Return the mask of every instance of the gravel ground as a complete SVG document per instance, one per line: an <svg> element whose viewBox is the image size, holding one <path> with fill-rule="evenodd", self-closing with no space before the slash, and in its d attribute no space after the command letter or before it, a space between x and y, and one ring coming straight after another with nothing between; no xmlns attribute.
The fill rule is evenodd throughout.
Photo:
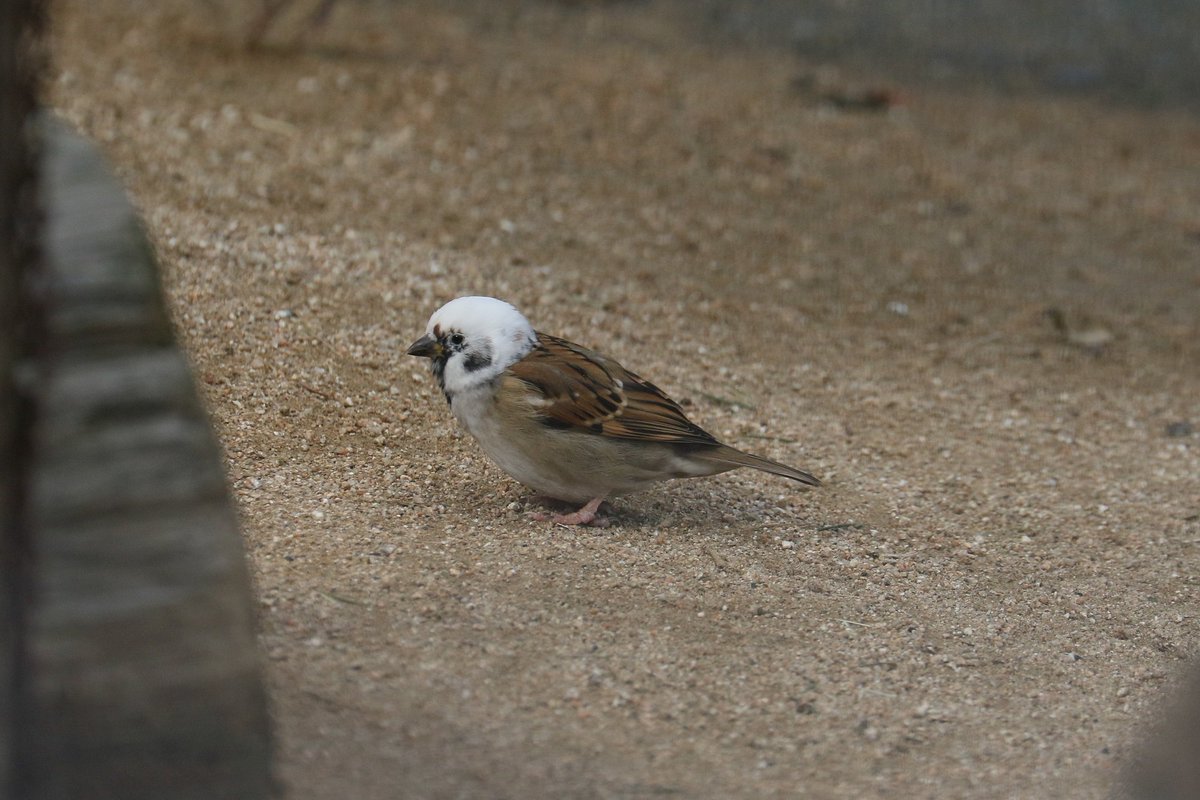
<svg viewBox="0 0 1200 800"><path fill-rule="evenodd" d="M655 4L346 3L307 41L242 52L203 3L64 0L56 5L53 104L105 148L140 206L160 255L169 301L224 444L261 603L262 646L278 722L280 775L290 798L498 797L1099 797L1194 647L1200 514L1200 123L1192 116L1071 100L892 85L886 75L849 74L771 51L701 46L685 24ZM606 351L687 403L694 419L734 444L813 471L827 481L819 490L744 471L620 499L610 529L566 529L528 519L525 494L457 430L424 364L403 354L438 304L465 292L507 297L541 328ZM883 86L889 109L841 108L827 99Z"/></svg>

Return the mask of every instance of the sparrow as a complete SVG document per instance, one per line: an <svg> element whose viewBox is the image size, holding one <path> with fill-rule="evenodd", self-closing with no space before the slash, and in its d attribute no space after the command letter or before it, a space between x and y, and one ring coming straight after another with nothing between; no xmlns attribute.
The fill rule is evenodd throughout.
<svg viewBox="0 0 1200 800"><path fill-rule="evenodd" d="M505 472L540 495L582 506L576 512L552 516L554 522L565 525L605 524L597 509L607 497L642 489L661 480L713 475L745 466L814 486L821 484L812 474L724 444L690 420L679 405L656 386L610 358L566 340L536 331L513 305L491 297L467 296L449 301L430 317L425 334L409 347L406 354L426 358L455 418Z"/></svg>

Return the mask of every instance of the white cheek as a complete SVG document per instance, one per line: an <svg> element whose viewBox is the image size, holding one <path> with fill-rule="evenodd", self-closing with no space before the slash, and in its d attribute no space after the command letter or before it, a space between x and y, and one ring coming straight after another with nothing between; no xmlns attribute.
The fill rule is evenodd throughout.
<svg viewBox="0 0 1200 800"><path fill-rule="evenodd" d="M468 390L491 381L497 373L495 367L490 365L482 369L471 371L466 369L465 364L466 355L460 353L456 353L447 360L443 376L445 388L451 394Z"/></svg>
<svg viewBox="0 0 1200 800"><path fill-rule="evenodd" d="M443 377L446 388L452 392L459 391L467 386L468 375L463 365L463 360L460 354L455 354L448 359L444 370Z"/></svg>

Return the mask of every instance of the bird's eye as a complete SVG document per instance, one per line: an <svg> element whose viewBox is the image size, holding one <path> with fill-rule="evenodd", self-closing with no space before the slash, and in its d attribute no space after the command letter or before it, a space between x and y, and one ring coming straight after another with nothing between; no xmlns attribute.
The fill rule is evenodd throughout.
<svg viewBox="0 0 1200 800"><path fill-rule="evenodd" d="M460 346L464 343L465 339L464 335L461 333L453 333L449 338L452 345L456 346Z"/></svg>

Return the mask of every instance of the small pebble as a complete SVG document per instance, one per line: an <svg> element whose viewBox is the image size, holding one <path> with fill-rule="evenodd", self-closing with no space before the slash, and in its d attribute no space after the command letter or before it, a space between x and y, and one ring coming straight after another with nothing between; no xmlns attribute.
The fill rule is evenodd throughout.
<svg viewBox="0 0 1200 800"><path fill-rule="evenodd" d="M1189 421L1176 421L1166 425L1166 436L1173 438L1184 438L1192 435L1194 431L1194 427Z"/></svg>

